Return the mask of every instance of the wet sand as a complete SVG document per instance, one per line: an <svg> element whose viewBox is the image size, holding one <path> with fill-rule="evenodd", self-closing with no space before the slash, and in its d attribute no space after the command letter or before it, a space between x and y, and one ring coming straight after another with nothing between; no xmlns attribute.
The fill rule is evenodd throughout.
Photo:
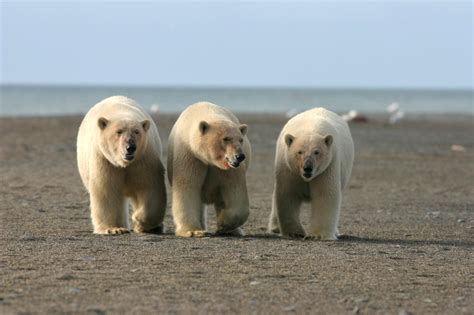
<svg viewBox="0 0 474 315"><path fill-rule="evenodd" d="M474 184L474 116L448 116L410 117L393 126L386 123L385 117L371 118L367 124L350 124L357 152L350 185L345 194L340 223L341 240L328 242L285 239L266 233L273 186L274 143L286 119L281 115L241 114L241 121L249 125L249 135L253 148L252 164L248 175L251 215L244 227L247 236L239 238L212 237L199 239L175 238L169 207L165 224L169 232L164 235L131 234L119 236L100 236L92 234L87 195L83 188L76 168L75 139L81 117L0 118L0 212L2 228L0 243L0 314L51 313L85 313L90 314L123 313L139 314L154 313L206 313L371 314L474 314L473 286ZM156 118L165 147L167 136L177 116L165 115ZM464 145L466 152L452 152L451 144ZM210 209L210 229L215 229L214 212Z"/></svg>

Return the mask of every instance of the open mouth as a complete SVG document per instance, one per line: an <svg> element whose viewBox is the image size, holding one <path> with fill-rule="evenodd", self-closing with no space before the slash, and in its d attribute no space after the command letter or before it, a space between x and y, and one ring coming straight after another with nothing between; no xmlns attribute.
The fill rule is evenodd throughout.
<svg viewBox="0 0 474 315"><path fill-rule="evenodd" d="M312 173L303 173L303 177L306 177L304 178L308 179L312 177Z"/></svg>
<svg viewBox="0 0 474 315"><path fill-rule="evenodd" d="M125 160L130 161L132 161L134 159L135 155L133 154L126 154L125 156Z"/></svg>
<svg viewBox="0 0 474 315"><path fill-rule="evenodd" d="M232 168L238 168L240 166L240 162L236 161L233 161L229 160L226 156L226 161L228 165Z"/></svg>

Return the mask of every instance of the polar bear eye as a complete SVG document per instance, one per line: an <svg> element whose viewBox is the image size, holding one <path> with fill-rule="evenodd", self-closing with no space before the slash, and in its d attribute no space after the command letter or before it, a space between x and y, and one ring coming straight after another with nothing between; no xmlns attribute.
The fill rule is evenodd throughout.
<svg viewBox="0 0 474 315"><path fill-rule="evenodd" d="M239 142L242 143L243 143L243 139L240 139Z"/></svg>
<svg viewBox="0 0 474 315"><path fill-rule="evenodd" d="M319 152L321 151L318 150L314 151L315 156L316 155L319 155L321 153Z"/></svg>
<svg viewBox="0 0 474 315"><path fill-rule="evenodd" d="M301 151L296 152L299 154L297 155L302 155L304 153Z"/></svg>
<svg viewBox="0 0 474 315"><path fill-rule="evenodd" d="M229 142L231 140L230 137L226 137L224 138L223 139L224 142Z"/></svg>
<svg viewBox="0 0 474 315"><path fill-rule="evenodd" d="M118 136L119 135L120 135L124 132L121 130L119 130L116 132Z"/></svg>
<svg viewBox="0 0 474 315"><path fill-rule="evenodd" d="M137 130L134 130L134 132L136 135L140 134L140 132L137 128Z"/></svg>

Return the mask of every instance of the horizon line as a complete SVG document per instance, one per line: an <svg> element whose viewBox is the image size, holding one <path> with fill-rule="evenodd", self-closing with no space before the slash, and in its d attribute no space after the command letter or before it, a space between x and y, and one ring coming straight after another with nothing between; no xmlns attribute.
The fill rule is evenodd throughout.
<svg viewBox="0 0 474 315"><path fill-rule="evenodd" d="M326 86L304 85L233 85L179 84L138 84L132 83L128 84L90 83L38 83L24 82L22 83L0 83L0 87L54 87L63 88L85 87L92 88L163 88L178 89L182 88L193 89L274 89L288 89L302 90L306 89L321 90L410 90L445 91L474 91L474 86L448 87L412 86L413 87L401 86Z"/></svg>

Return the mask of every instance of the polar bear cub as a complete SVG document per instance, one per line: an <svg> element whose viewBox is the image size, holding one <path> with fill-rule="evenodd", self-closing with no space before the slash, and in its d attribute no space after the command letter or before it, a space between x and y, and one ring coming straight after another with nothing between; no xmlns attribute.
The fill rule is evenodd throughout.
<svg viewBox="0 0 474 315"><path fill-rule="evenodd" d="M324 240L337 240L337 229L342 197L342 193L350 178L354 156L354 146L348 125L340 116L323 108L315 108L299 114L288 121L282 130L277 141L275 167L275 183L269 227L270 231L291 237L311 237ZM307 232L303 229L299 218L301 202L311 202L311 209L310 220Z"/></svg>
<svg viewBox="0 0 474 315"><path fill-rule="evenodd" d="M152 119L136 102L129 98L121 96L114 96L103 100L91 108L84 118L79 128L77 140L77 159L80 176L90 196L91 216L95 234L120 234L129 232L128 211L128 200L133 208L132 216L133 228L136 232L152 232L159 233L163 231L163 223L166 207L166 195L164 177L164 167L162 163L162 146L157 128Z"/></svg>
<svg viewBox="0 0 474 315"><path fill-rule="evenodd" d="M229 110L214 104L206 102L199 102L190 106L182 112L172 129L169 139L168 157L167 164L169 182L172 186L172 209L176 230L176 235L186 237L201 237L209 234L206 225L206 211L204 205L213 204L216 210L217 230L217 235L243 235L241 227L247 220L249 213L249 202L246 183L246 172L249 166L251 151L250 143L246 135L247 131L247 126L239 121Z"/></svg>

